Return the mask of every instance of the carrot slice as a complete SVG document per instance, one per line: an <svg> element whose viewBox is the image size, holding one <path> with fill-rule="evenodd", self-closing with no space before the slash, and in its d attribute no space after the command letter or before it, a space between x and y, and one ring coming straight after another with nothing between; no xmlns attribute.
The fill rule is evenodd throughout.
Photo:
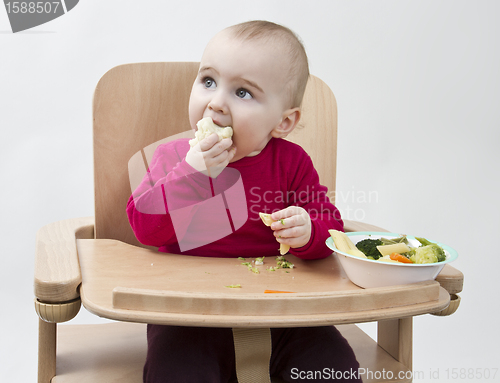
<svg viewBox="0 0 500 383"><path fill-rule="evenodd" d="M270 290L265 290L264 293L292 293L294 292L286 291Z"/></svg>
<svg viewBox="0 0 500 383"><path fill-rule="evenodd" d="M394 253L390 254L390 259L403 263L413 263L411 260L404 256L398 253Z"/></svg>

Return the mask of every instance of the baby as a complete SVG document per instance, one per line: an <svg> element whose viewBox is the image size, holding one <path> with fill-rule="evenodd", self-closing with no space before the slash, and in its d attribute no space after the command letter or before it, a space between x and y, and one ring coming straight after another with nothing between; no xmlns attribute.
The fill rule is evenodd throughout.
<svg viewBox="0 0 500 383"><path fill-rule="evenodd" d="M130 198L127 208L130 223L138 239L144 244L158 247L163 252L210 257L246 257L278 255L281 243L289 246L291 254L303 259L325 258L332 253L325 245L329 229L344 230L338 210L330 202L309 157L301 147L283 139L296 127L301 115L301 103L309 75L307 57L303 46L293 32L282 26L267 21L252 21L230 27L218 33L208 44L203 54L198 74L192 88L189 105L189 120L194 130L200 120L209 117L220 127L232 126L233 136L221 139L216 133L190 145L188 139L177 140L158 147L151 162L148 176ZM231 329L181 327L148 325L148 351L144 374L144 382L236 382L234 348ZM357 371L358 363L348 343L333 326L309 328L272 329L272 354L270 364L271 375L289 381L297 381L297 371ZM201 222L192 218L199 213L194 206L212 196L226 193L240 181L242 186L244 219L229 208L229 197L224 200L232 230L229 235L203 238L199 245L183 250L180 245L191 230L202 236L208 226L219 226L213 222ZM146 214L140 204L154 205L161 199L167 205L163 214ZM272 214L271 231L260 219L259 212ZM174 217L176 208L182 209L185 221L176 226Z"/></svg>

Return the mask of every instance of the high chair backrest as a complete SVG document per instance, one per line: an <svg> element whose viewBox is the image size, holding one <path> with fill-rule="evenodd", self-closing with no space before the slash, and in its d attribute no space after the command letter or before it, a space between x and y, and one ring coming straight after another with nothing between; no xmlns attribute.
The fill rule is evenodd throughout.
<svg viewBox="0 0 500 383"><path fill-rule="evenodd" d="M199 63L193 62L164 62L159 63L142 63L121 65L110 70L100 80L95 91L93 103L94 165L95 199L95 238L115 239L131 244L140 245L130 227L126 213L126 204L132 192L129 177L129 170L132 157L142 156L146 162L156 146L167 138L177 134L181 137L195 137L190 127L188 115L188 105L191 88L197 74ZM307 86L302 108L302 115L299 125L287 138L303 147L310 156L319 174L321 183L328 187L330 200L334 203L336 161L337 125L337 113L335 97L326 84L312 75Z"/></svg>

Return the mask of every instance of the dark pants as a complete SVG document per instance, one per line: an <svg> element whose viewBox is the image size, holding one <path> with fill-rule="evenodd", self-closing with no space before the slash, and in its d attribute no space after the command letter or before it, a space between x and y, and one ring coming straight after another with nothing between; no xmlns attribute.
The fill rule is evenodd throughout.
<svg viewBox="0 0 500 383"><path fill-rule="evenodd" d="M144 383L222 383L237 382L235 367L235 355L232 330L228 328L207 328L148 325L148 352L144 372ZM359 365L350 346L334 326L323 327L271 329L272 345L272 353L270 363L270 376L278 377L288 382L361 382L360 378L353 378L351 371L357 372ZM341 375L348 379L339 378L340 371L346 371Z"/></svg>

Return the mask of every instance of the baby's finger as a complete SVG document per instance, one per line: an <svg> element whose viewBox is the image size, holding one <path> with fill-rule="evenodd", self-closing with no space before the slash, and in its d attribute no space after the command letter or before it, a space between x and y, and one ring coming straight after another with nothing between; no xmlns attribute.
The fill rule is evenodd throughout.
<svg viewBox="0 0 500 383"><path fill-rule="evenodd" d="M234 157L236 153L237 149L235 146L233 146L228 149L229 156L228 159L228 165Z"/></svg>
<svg viewBox="0 0 500 383"><path fill-rule="evenodd" d="M271 229L276 231L279 230L283 230L284 228L293 226L292 217L286 219L284 218L282 218L271 224Z"/></svg>
<svg viewBox="0 0 500 383"><path fill-rule="evenodd" d="M205 151L204 154L207 157L216 157L221 154L227 151L232 145L232 141L230 138L226 138L216 143L213 146Z"/></svg>
<svg viewBox="0 0 500 383"><path fill-rule="evenodd" d="M286 218L282 218L271 224L271 229L276 230L280 230L282 229L295 227L303 225L306 223L305 219L302 215L298 214L300 215L293 215Z"/></svg>
<svg viewBox="0 0 500 383"><path fill-rule="evenodd" d="M296 206L290 206L286 208L272 213L270 217L274 220L279 220L287 218L300 214L304 209L300 207Z"/></svg>
<svg viewBox="0 0 500 383"><path fill-rule="evenodd" d="M288 245L293 248L300 247L307 243L308 239L304 236L299 236L301 237L292 237L286 238L282 237L280 238L276 238L276 240L280 243L282 243Z"/></svg>
<svg viewBox="0 0 500 383"><path fill-rule="evenodd" d="M305 226L294 226L292 227L279 230L276 230L273 232L276 238L292 238L299 237L306 234L306 230Z"/></svg>
<svg viewBox="0 0 500 383"><path fill-rule="evenodd" d="M214 133L207 137L206 137L199 142L200 148L202 152L205 152L212 148L218 141L218 135L215 133Z"/></svg>
<svg viewBox="0 0 500 383"><path fill-rule="evenodd" d="M218 165L226 161L230 157L234 156L234 150L231 150L231 146L227 147L228 143L225 139L215 145L207 151L203 153L207 166L211 166Z"/></svg>
<svg viewBox="0 0 500 383"><path fill-rule="evenodd" d="M205 163L208 170L209 176L213 178L217 177L227 166L234 157L236 152L236 147L232 147L227 150L225 150L221 153L215 157L211 158L205 158Z"/></svg>
<svg viewBox="0 0 500 383"><path fill-rule="evenodd" d="M206 166L209 167L216 167L221 166L225 167L229 163L230 153L226 150L222 152L213 157L209 157L209 158L205 157Z"/></svg>

